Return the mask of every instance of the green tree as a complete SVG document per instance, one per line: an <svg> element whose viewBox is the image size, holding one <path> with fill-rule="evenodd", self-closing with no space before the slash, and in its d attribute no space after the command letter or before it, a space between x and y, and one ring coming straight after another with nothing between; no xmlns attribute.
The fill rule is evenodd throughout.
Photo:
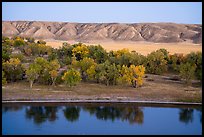
<svg viewBox="0 0 204 137"><path fill-rule="evenodd" d="M165 59L165 54L164 56L163 52L159 51L154 52L156 51L153 52L147 55L146 61L145 63L145 67L147 71L147 72L155 74L161 74L167 71L167 61Z"/></svg>
<svg viewBox="0 0 204 137"><path fill-rule="evenodd" d="M38 44L36 48L38 49L38 55L40 56L47 55L51 54L51 47L44 44Z"/></svg>
<svg viewBox="0 0 204 137"><path fill-rule="evenodd" d="M195 75L197 79L202 80L202 52L192 52L188 54L187 53L185 60L185 62L187 62L191 64L191 65L195 65L196 66Z"/></svg>
<svg viewBox="0 0 204 137"><path fill-rule="evenodd" d="M89 47L88 45L89 52L88 57L94 59L95 62L99 64L105 62L108 58L108 54L104 48L100 45L94 46L95 45L90 45Z"/></svg>
<svg viewBox="0 0 204 137"><path fill-rule="evenodd" d="M21 53L14 53L10 55L10 58L17 58L22 62L26 61L25 60L25 56Z"/></svg>
<svg viewBox="0 0 204 137"><path fill-rule="evenodd" d="M83 80L86 81L87 77L87 72L86 72L91 66L96 64L93 59L85 57L86 58L84 58L78 62L78 66L80 69L81 75Z"/></svg>
<svg viewBox="0 0 204 137"><path fill-rule="evenodd" d="M70 69L66 72L65 72L62 78L62 80L66 81L65 82L69 87L74 86L81 81L80 72L74 69Z"/></svg>
<svg viewBox="0 0 204 137"><path fill-rule="evenodd" d="M22 38L18 37L17 36L14 40L14 45L15 47L24 46L26 44L24 40Z"/></svg>
<svg viewBox="0 0 204 137"><path fill-rule="evenodd" d="M32 88L34 82L39 76L41 67L40 69L40 66L37 64L32 63L34 64L30 64L28 69L26 70L26 74L28 81L29 79L30 84L30 88Z"/></svg>
<svg viewBox="0 0 204 137"><path fill-rule="evenodd" d="M145 58L145 56L140 54L136 52L132 52L129 60L130 60L130 64L135 65L135 66L142 65L145 61L146 56Z"/></svg>
<svg viewBox="0 0 204 137"><path fill-rule="evenodd" d="M52 81L52 85L55 86L55 82L58 75L58 74L57 70L60 68L60 65L57 59L52 61L49 63L49 73L51 77Z"/></svg>
<svg viewBox="0 0 204 137"><path fill-rule="evenodd" d="M131 54L128 49L124 49L126 48L120 50L114 51L111 53L110 52L110 57L111 63L115 63L117 66L118 64L122 66L123 65L130 66L131 62Z"/></svg>
<svg viewBox="0 0 204 137"><path fill-rule="evenodd" d="M3 70L5 72L5 76L8 81L12 81L13 82L18 80L22 80L24 71L24 69L23 65L22 65L20 60L17 58L10 58L9 61L7 61L2 64Z"/></svg>
<svg viewBox="0 0 204 137"><path fill-rule="evenodd" d="M72 51L74 47L73 46L68 44L67 46L63 46L56 50L57 55L57 59L58 58L61 65L61 66L70 65L71 64L72 52Z"/></svg>
<svg viewBox="0 0 204 137"><path fill-rule="evenodd" d="M50 53L48 57L48 61L52 61L53 60L58 59L57 51L59 50L52 48L51 49Z"/></svg>
<svg viewBox="0 0 204 137"><path fill-rule="evenodd" d="M4 61L8 61L10 58L10 53L11 55L12 50L10 45L4 44L2 42L2 60Z"/></svg>
<svg viewBox="0 0 204 137"><path fill-rule="evenodd" d="M169 53L166 49L162 48L158 50L155 51L158 52L156 51L161 51L164 55L164 59L168 61L169 59Z"/></svg>
<svg viewBox="0 0 204 137"><path fill-rule="evenodd" d="M172 69L176 72L179 72L179 68L180 64L184 63L185 61L185 56L182 54L172 54L174 55L169 55L168 65L169 63L170 67L168 67Z"/></svg>
<svg viewBox="0 0 204 137"><path fill-rule="evenodd" d="M105 61L104 63L97 65L96 70L96 77L97 81L102 82L100 83L105 83L108 87L111 83L111 85L116 85L117 83L117 79L119 75L119 73L116 65L115 64L111 64L109 61Z"/></svg>
<svg viewBox="0 0 204 137"><path fill-rule="evenodd" d="M2 71L2 85L5 85L7 83L4 71Z"/></svg>
<svg viewBox="0 0 204 137"><path fill-rule="evenodd" d="M39 76L37 80L38 80L39 83L46 84L50 84L51 82L51 77L49 73L50 69L50 64L47 60L42 57L37 57L36 59L35 57L34 63L40 66L39 71L40 69L39 74Z"/></svg>
<svg viewBox="0 0 204 137"><path fill-rule="evenodd" d="M191 80L193 79L195 75L195 71L196 67L195 65L191 65L191 64L187 62L188 63L182 64L180 66L180 76L185 79L187 85L190 85L191 84Z"/></svg>

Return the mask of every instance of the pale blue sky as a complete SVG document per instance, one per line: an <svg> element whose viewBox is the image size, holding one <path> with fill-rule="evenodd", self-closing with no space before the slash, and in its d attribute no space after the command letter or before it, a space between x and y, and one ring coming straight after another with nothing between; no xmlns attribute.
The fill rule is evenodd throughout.
<svg viewBox="0 0 204 137"><path fill-rule="evenodd" d="M202 2L125 2L66 2L2 2L2 21L15 21L20 20L35 21L49 21L68 22L91 23L108 23L112 22L125 23L134 23L157 22L169 22L189 24L202 24Z"/></svg>

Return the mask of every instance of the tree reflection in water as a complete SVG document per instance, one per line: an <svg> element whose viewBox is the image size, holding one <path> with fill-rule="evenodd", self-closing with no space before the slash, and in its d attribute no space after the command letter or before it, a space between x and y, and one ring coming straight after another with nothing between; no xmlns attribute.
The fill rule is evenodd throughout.
<svg viewBox="0 0 204 137"><path fill-rule="evenodd" d="M90 115L94 115L97 119L102 120L110 120L114 122L116 120L127 121L131 124L143 124L144 120L144 115L141 107L137 106L82 106L65 106L65 107L62 111L66 119L71 122L75 122L79 119L81 107L85 111L89 112ZM26 109L26 118L30 119L34 119L33 120L35 124L40 124L46 121L46 120L50 121L54 121L58 118L56 114L57 112L62 107L54 106L27 106ZM193 115L194 109L190 108L181 108L179 111L179 118L180 122L184 122L185 124L192 123L193 121ZM8 111L15 111L19 110L23 108L23 106L15 106L9 107L5 106L2 108L2 112L4 113ZM200 117L200 121L202 124L202 108L198 108L194 110L200 111L199 112Z"/></svg>
<svg viewBox="0 0 204 137"><path fill-rule="evenodd" d="M142 109L139 107L135 106L119 107L111 107L102 106L98 107L84 107L85 112L86 111L89 111L90 115L96 114L94 115L99 119L106 120L110 120L114 121L115 119L119 119L123 121L129 121L130 124L134 124L135 123L139 124L143 124L144 115Z"/></svg>
<svg viewBox="0 0 204 137"><path fill-rule="evenodd" d="M69 121L72 122L77 121L79 118L80 112L80 108L78 107L67 107L63 110L65 118Z"/></svg>
<svg viewBox="0 0 204 137"><path fill-rule="evenodd" d="M33 119L35 123L36 124L40 124L46 121L47 120L51 121L55 121L57 118L56 113L57 111L57 107L40 106L32 106L27 108L26 109L26 118L31 119Z"/></svg>
<svg viewBox="0 0 204 137"><path fill-rule="evenodd" d="M200 119L200 123L202 124L202 107L200 108L195 109L199 112Z"/></svg>
<svg viewBox="0 0 204 137"><path fill-rule="evenodd" d="M186 109L181 108L179 114L179 119L180 121L186 123L184 124L188 124L190 121L192 124L193 118L193 109L188 108Z"/></svg>
<svg viewBox="0 0 204 137"><path fill-rule="evenodd" d="M17 111L22 109L23 107L24 106L20 106L16 105L18 106L11 106L13 107L9 106L6 106L2 107L2 113L5 113L9 111Z"/></svg>

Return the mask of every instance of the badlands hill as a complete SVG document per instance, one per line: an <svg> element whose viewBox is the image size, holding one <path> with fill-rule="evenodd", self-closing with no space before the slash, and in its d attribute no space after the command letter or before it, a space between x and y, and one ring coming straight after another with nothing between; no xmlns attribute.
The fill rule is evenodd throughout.
<svg viewBox="0 0 204 137"><path fill-rule="evenodd" d="M58 22L53 22L31 21L2 21L2 35L10 37L17 35L24 37L33 37L37 39L43 39L66 40L73 40L82 42L86 42L94 40L107 41L105 40L120 41L141 41L159 43L172 43L179 42L202 43L202 25L194 24L186 24L164 23L136 23L132 24L114 23L80 23Z"/></svg>

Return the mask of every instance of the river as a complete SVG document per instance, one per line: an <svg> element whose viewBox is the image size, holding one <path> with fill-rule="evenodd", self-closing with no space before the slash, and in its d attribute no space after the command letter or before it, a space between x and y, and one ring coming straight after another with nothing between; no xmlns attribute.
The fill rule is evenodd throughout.
<svg viewBox="0 0 204 137"><path fill-rule="evenodd" d="M70 134L75 135L97 134L104 135L120 135L124 134L145 135L192 135L202 135L202 106L167 105L152 105L133 103L88 103L84 104L80 103L2 103L2 135L36 135L43 134L49 135L53 134L64 135Z"/></svg>

